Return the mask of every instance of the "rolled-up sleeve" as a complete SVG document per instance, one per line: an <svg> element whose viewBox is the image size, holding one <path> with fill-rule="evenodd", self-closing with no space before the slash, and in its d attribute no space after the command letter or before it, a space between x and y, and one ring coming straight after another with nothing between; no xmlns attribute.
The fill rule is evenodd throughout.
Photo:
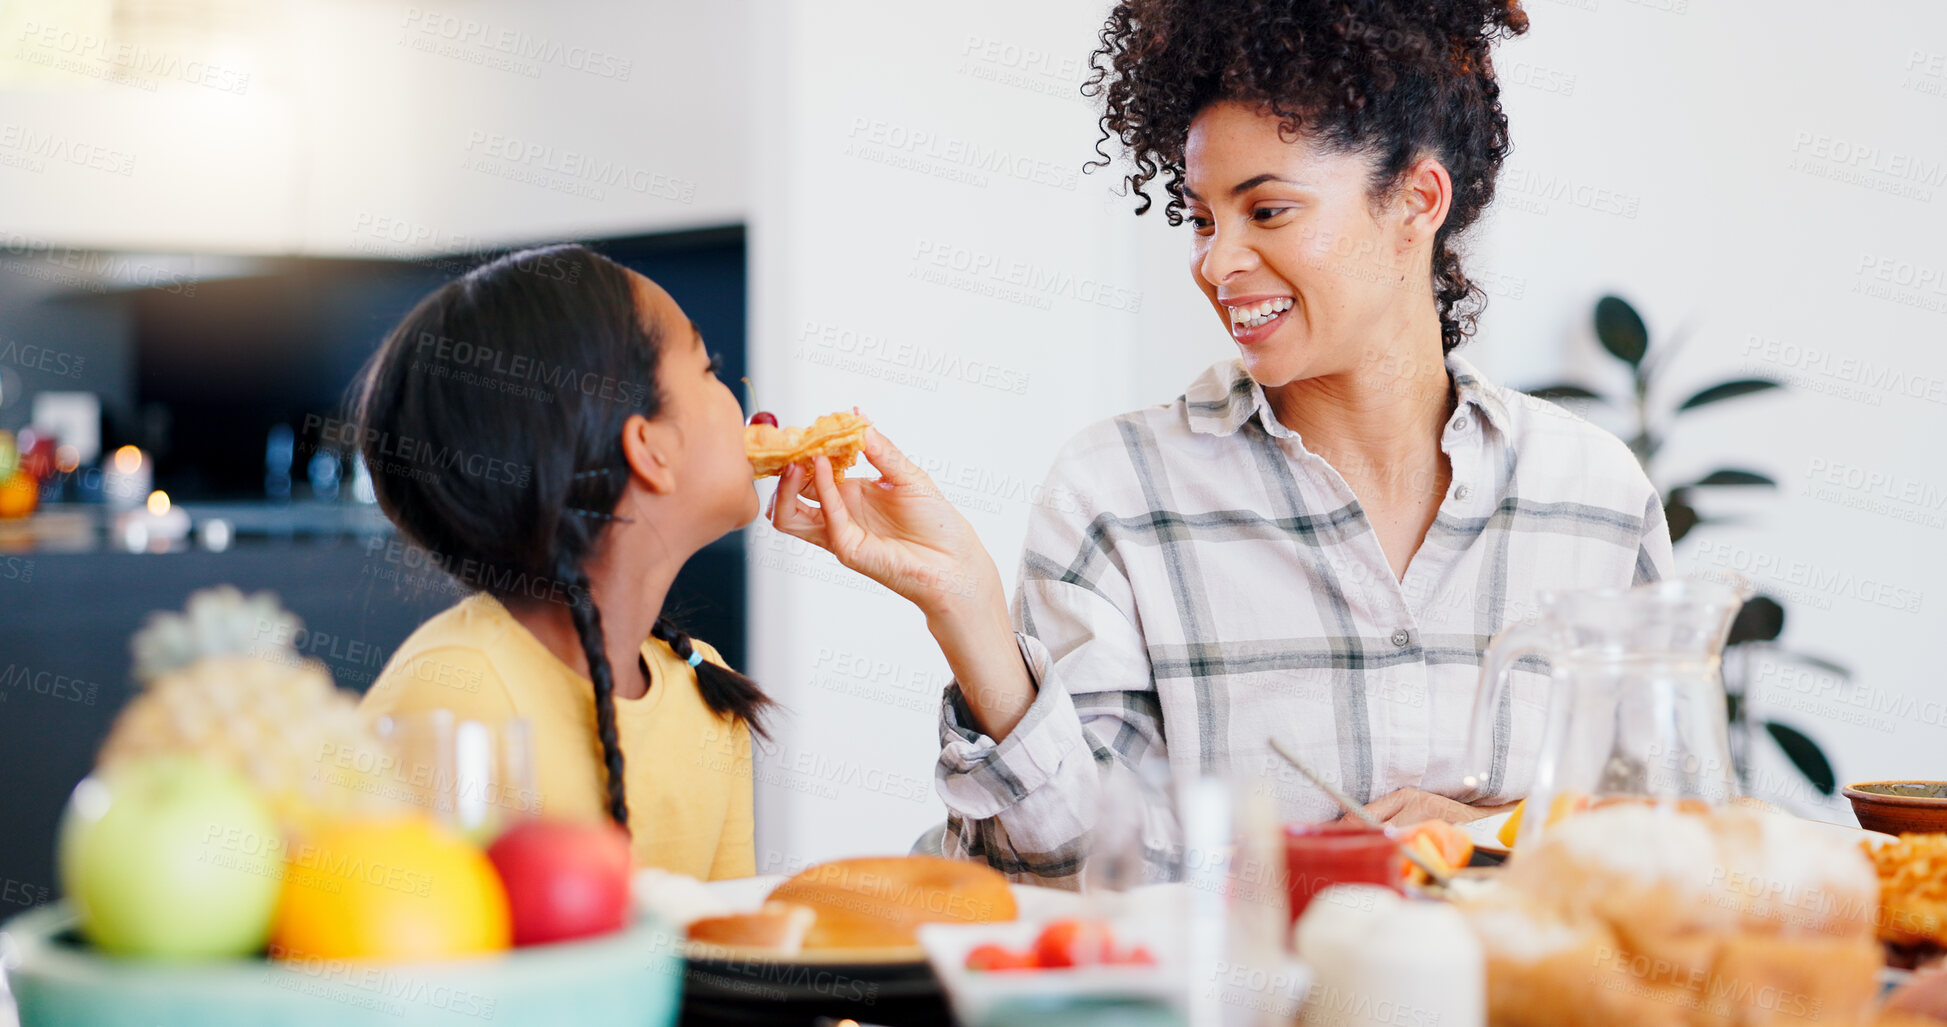
<svg viewBox="0 0 1947 1027"><path fill-rule="evenodd" d="M950 815L942 848L947 856L984 860L1016 880L1078 889L1090 839L1117 846L1123 856L1140 849L1147 880L1174 876L1177 830L1168 787L1168 765L1160 705L1129 588L1112 555L1112 537L1078 510L1065 513L1043 509L1032 518L1014 605L1017 643L1038 693L1016 727L999 742L983 732L956 683L948 688L942 702L937 784ZM1122 831L1096 832L1106 810Z"/></svg>
<svg viewBox="0 0 1947 1027"><path fill-rule="evenodd" d="M942 702L940 782L952 808L966 817L985 819L1008 810L1057 777L1064 763L1078 756L1086 758L1090 747L1068 693L1056 682L1048 680L1048 651L1037 639L1017 632L1016 639L1031 676L1038 685L1037 696L1008 738L998 742L981 732L956 683L949 688Z"/></svg>
<svg viewBox="0 0 1947 1027"><path fill-rule="evenodd" d="M1671 576L1674 568L1673 546L1662 498L1652 489L1646 504L1643 518L1644 530L1640 540L1632 584L1638 585L1663 580Z"/></svg>

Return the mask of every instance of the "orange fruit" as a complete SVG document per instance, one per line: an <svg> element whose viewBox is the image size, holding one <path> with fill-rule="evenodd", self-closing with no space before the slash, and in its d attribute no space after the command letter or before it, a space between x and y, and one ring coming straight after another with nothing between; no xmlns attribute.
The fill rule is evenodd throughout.
<svg viewBox="0 0 1947 1027"><path fill-rule="evenodd" d="M506 949L512 940L508 900L496 871L480 849L424 818L407 817L340 821L329 824L295 847L285 861L285 879L271 940L271 955L286 959L330 959L405 962L428 961L490 953Z"/></svg>
<svg viewBox="0 0 1947 1027"><path fill-rule="evenodd" d="M0 483L0 519L24 518L33 513L37 506L39 485L35 478L17 468Z"/></svg>
<svg viewBox="0 0 1947 1027"><path fill-rule="evenodd" d="M1474 849L1471 839L1456 826L1443 820L1432 819L1415 824L1409 829L1403 842L1434 867L1450 875L1470 862ZM1406 865L1406 874L1409 884L1425 885L1427 874L1409 861Z"/></svg>
<svg viewBox="0 0 1947 1027"><path fill-rule="evenodd" d="M1517 803L1511 816L1503 824L1497 832L1497 840L1502 846L1512 849L1520 831L1527 800L1525 798Z"/></svg>
<svg viewBox="0 0 1947 1027"><path fill-rule="evenodd" d="M1568 816L1588 810L1593 804L1587 795L1577 792L1567 792L1553 797L1544 827L1552 827ZM1513 813L1497 832L1497 839L1502 845L1512 849L1520 832L1527 800L1523 799L1516 806Z"/></svg>

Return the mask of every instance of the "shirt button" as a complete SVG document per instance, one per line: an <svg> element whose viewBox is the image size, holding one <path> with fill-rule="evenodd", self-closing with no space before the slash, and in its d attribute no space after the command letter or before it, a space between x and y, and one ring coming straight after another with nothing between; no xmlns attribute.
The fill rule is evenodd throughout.
<svg viewBox="0 0 1947 1027"><path fill-rule="evenodd" d="M1464 484L1457 487L1454 492L1454 498L1457 500L1465 500L1469 498L1472 490L1470 486Z"/></svg>
<svg viewBox="0 0 1947 1027"><path fill-rule="evenodd" d="M1410 640L1410 635L1406 629L1396 629L1391 636L1392 643L1397 647L1403 648L1407 646Z"/></svg>
<svg viewBox="0 0 1947 1027"><path fill-rule="evenodd" d="M1451 422L1451 428L1457 432L1466 432L1470 427L1472 421L1464 414L1456 416Z"/></svg>

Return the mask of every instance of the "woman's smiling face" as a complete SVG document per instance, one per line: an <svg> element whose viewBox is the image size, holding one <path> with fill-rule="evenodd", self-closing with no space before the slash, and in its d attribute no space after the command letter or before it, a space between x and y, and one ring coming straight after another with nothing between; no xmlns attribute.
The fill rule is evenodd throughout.
<svg viewBox="0 0 1947 1027"><path fill-rule="evenodd" d="M1184 215L1194 232L1190 263L1194 279L1235 341L1251 376L1266 387L1351 370L1372 358L1410 310L1414 287L1430 295L1430 246L1414 246L1409 227L1410 205L1376 206L1370 196L1371 157L1334 151L1306 139L1281 136L1277 116L1237 102L1220 102L1205 109L1192 123L1185 148Z"/></svg>

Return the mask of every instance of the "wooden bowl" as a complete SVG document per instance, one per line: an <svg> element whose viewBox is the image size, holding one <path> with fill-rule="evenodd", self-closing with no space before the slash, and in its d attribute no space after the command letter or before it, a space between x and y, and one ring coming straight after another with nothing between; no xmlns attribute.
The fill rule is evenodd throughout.
<svg viewBox="0 0 1947 1027"><path fill-rule="evenodd" d="M1889 780L1854 783L1842 789L1863 829L1891 834L1908 833L1947 833L1947 781L1923 780Z"/></svg>

